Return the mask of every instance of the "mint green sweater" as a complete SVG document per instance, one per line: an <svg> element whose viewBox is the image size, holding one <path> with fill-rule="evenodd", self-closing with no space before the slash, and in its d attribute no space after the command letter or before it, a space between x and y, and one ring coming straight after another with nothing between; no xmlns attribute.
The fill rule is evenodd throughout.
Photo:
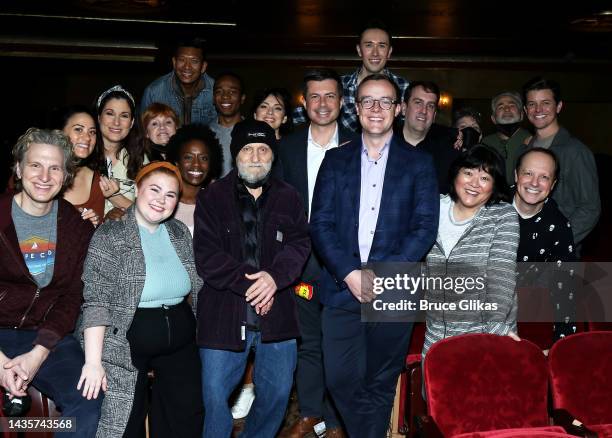
<svg viewBox="0 0 612 438"><path fill-rule="evenodd" d="M139 226L142 249L145 257L146 277L139 305L140 308L153 308L165 305L175 305L181 302L191 290L191 283L187 271L180 261L172 244L164 224L160 224L155 233L150 233L146 228Z"/></svg>

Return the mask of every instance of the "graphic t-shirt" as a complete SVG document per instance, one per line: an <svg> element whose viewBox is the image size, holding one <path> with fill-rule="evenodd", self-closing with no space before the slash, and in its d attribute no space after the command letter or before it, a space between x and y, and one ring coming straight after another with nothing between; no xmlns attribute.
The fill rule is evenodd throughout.
<svg viewBox="0 0 612 438"><path fill-rule="evenodd" d="M58 205L57 201L53 201L52 207L49 213L43 216L33 216L23 211L13 198L11 213L20 247L27 267L39 287L42 288L48 285L53 277L57 237L57 215Z"/></svg>

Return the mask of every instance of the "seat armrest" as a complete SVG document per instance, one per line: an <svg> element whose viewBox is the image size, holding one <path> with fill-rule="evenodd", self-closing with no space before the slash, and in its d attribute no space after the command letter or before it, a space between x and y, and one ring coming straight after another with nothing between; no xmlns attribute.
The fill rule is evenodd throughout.
<svg viewBox="0 0 612 438"><path fill-rule="evenodd" d="M570 434L580 436L587 438L597 438L598 435L566 410L564 409L554 409L552 415L554 424L562 427Z"/></svg>

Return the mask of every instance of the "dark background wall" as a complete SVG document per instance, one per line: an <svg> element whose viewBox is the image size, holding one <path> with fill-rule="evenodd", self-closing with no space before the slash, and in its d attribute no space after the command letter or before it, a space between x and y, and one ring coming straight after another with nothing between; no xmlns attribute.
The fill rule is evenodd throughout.
<svg viewBox="0 0 612 438"><path fill-rule="evenodd" d="M604 211L598 231L590 237L599 244L601 254L607 254L612 243L600 238L610 225L612 158L612 10L609 0L583 0L575 2L516 0L506 6L487 0L291 0L203 2L199 0L2 0L0 7L0 60L2 68L2 129L0 133L0 189L7 175L12 144L29 126L44 126L50 109L72 103L90 104L101 91L119 82L133 92L138 101L147 83L170 70L169 47L181 34L206 38L209 48L209 71L212 75L229 68L245 77L248 109L253 91L264 86L286 86L298 101L302 75L307 68L317 66L333 67L341 73L351 72L360 64L354 49L361 26L373 18L381 18L394 34L392 69L410 80L435 80L452 99L452 105L439 110L438 122L449 123L452 109L468 105L477 108L483 114L485 134L492 131L489 103L491 96L504 89L519 89L523 83L535 75L545 75L562 83L565 104L560 121L596 153Z"/></svg>
<svg viewBox="0 0 612 438"><path fill-rule="evenodd" d="M438 117L439 123L449 123L451 109L470 105L480 110L483 116L485 133L493 130L490 120L490 97L502 90L511 89L520 90L521 85L533 76L542 74L559 81L563 87L564 105L560 121L595 152L612 154L612 126L612 91L610 70L598 71L587 66L570 71L549 65L539 68L530 65L523 69L498 67L493 68L477 63L461 66L427 67L392 60L389 65L397 73L411 80L433 80L452 97L452 107L441 110ZM169 59L165 57L157 62L97 61L44 58L1 57L5 87L3 118L6 123L0 137L5 142L12 143L27 127L45 125L46 117L50 109L72 103L91 104L101 91L116 83L120 83L134 94L138 101L147 84L172 68ZM358 59L317 62L301 62L278 60L229 60L210 56L208 72L214 75L222 70L231 69L239 73L245 80L247 91L245 110L250 108L250 97L256 89L268 86L285 86L292 92L297 104L303 73L307 68L324 65L334 67L341 73L352 72L359 64Z"/></svg>

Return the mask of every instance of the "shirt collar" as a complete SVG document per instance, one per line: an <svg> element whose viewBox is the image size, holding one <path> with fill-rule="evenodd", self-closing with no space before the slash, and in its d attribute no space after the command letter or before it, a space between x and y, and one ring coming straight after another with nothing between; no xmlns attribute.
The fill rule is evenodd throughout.
<svg viewBox="0 0 612 438"><path fill-rule="evenodd" d="M172 79L172 86L177 94L182 98L186 97L181 86L178 81L176 75L173 70ZM200 75L200 79L193 95L188 97L194 98L199 95L202 90L206 87L206 82L204 78L205 73Z"/></svg>
<svg viewBox="0 0 612 438"><path fill-rule="evenodd" d="M352 85L357 86L357 82L359 75L363 69L363 65L362 65L351 75L351 79L350 81ZM388 68L385 67L381 72L381 74L383 74L387 76L392 79L394 79L394 75L390 72Z"/></svg>
<svg viewBox="0 0 612 438"><path fill-rule="evenodd" d="M327 145L321 145L316 142L312 137L311 124L309 125L308 132L308 139L307 137L308 144L312 144L322 149L327 150L338 146L339 142L339 131L338 133L339 127L337 120L336 125L334 133L330 139Z"/></svg>
<svg viewBox="0 0 612 438"><path fill-rule="evenodd" d="M375 159L371 159L374 160L380 160L388 150L392 137L390 137L390 138L379 151L379 157ZM368 156L368 151L363 139L363 133L361 136L362 154L366 157L364 158L370 159L369 154Z"/></svg>

